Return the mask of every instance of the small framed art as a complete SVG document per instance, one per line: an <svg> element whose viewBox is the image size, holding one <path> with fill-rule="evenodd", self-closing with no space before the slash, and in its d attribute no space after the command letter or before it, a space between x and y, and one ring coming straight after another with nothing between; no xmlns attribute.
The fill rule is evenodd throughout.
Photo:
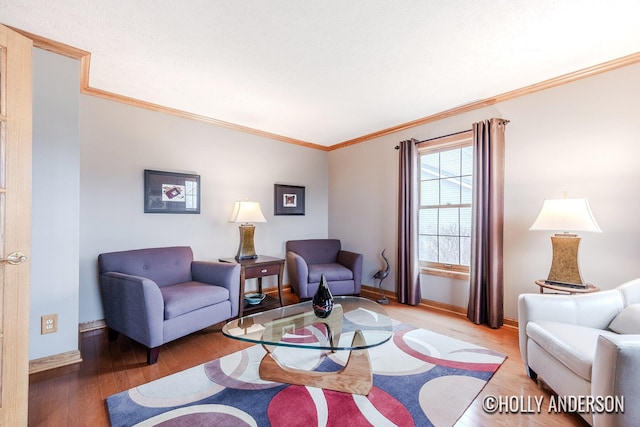
<svg viewBox="0 0 640 427"><path fill-rule="evenodd" d="M289 185L275 184L274 187L274 215L305 215L305 187Z"/></svg>
<svg viewBox="0 0 640 427"><path fill-rule="evenodd" d="M144 170L144 213L165 213L200 214L200 175L177 173L152 170Z"/></svg>

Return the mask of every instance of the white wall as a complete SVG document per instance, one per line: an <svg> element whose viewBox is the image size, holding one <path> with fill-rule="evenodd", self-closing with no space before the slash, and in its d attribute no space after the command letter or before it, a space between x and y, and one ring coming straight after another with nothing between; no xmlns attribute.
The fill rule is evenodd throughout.
<svg viewBox="0 0 640 427"><path fill-rule="evenodd" d="M256 224L255 239L256 251L261 254L284 257L284 245L287 240L327 236L328 222L328 157L326 152L271 140L199 122L83 95L80 99L81 178L80 193L80 323L103 318L97 275L97 255L104 252L159 246L188 245L193 248L195 258L201 260L215 260L236 255L239 239L238 224L228 223L234 201L248 199L259 202L268 222ZM199 174L201 178L201 214L143 214L143 169L149 169ZM274 183L306 186L306 214L302 216L273 216ZM275 286L275 277L264 280L265 286ZM256 286L254 278L247 286Z"/></svg>
<svg viewBox="0 0 640 427"><path fill-rule="evenodd" d="M79 146L79 65L78 61L37 49L33 49L33 101L32 228L30 310L30 360L78 349L78 312L79 200L80 159ZM58 332L41 336L40 316L58 313Z"/></svg>
<svg viewBox="0 0 640 427"><path fill-rule="evenodd" d="M392 255L392 273L384 284L385 289L395 290L396 207L397 153L393 148L399 141L413 137L422 140L468 129L475 122L493 117L500 117L511 121L506 130L505 224L504 248L505 318L517 319L517 298L520 293L539 291L533 280L547 277L551 258L550 232L528 232L545 198L560 198L566 190L570 197L587 197L603 233L583 233L579 258L583 278L603 289L612 288L623 282L640 276L640 169L638 165L640 150L640 63L613 71L387 136L331 152L329 156L329 236L346 238L351 246L365 253L364 283L373 284L371 274L382 266L377 254L385 247ZM422 298L466 308L468 282L422 275Z"/></svg>

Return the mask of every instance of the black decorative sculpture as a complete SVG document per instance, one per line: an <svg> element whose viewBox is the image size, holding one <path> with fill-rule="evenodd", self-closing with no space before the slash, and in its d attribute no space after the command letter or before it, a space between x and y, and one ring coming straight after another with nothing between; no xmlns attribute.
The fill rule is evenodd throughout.
<svg viewBox="0 0 640 427"><path fill-rule="evenodd" d="M384 254L385 254L386 249L383 249L381 255L386 265L384 269L377 272L372 277L379 280L378 286L379 288L381 297L377 301L378 303L383 304L389 304L389 301L385 295L382 288L382 281L389 275L390 271L390 265L387 259Z"/></svg>
<svg viewBox="0 0 640 427"><path fill-rule="evenodd" d="M332 294L328 286L327 281L324 274L321 274L321 280L319 284L318 289L312 299L312 305L315 315L320 318L325 318L330 315L334 305L334 302Z"/></svg>

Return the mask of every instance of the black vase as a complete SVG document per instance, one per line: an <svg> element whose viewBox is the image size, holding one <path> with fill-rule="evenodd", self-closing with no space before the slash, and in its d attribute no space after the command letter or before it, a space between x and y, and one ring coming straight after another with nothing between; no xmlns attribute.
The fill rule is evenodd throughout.
<svg viewBox="0 0 640 427"><path fill-rule="evenodd" d="M325 318L329 316L333 308L334 304L333 297L329 288L324 274L322 274L318 289L315 294L312 300L313 309L316 316L320 318Z"/></svg>

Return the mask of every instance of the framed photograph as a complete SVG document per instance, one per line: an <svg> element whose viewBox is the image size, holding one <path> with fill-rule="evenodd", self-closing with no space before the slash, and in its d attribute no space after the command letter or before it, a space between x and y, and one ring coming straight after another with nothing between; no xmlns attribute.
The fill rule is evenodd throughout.
<svg viewBox="0 0 640 427"><path fill-rule="evenodd" d="M144 213L165 213L200 214L200 176L198 175L177 173L152 170L144 170Z"/></svg>
<svg viewBox="0 0 640 427"><path fill-rule="evenodd" d="M305 187L279 184L274 184L274 215L305 215Z"/></svg>

